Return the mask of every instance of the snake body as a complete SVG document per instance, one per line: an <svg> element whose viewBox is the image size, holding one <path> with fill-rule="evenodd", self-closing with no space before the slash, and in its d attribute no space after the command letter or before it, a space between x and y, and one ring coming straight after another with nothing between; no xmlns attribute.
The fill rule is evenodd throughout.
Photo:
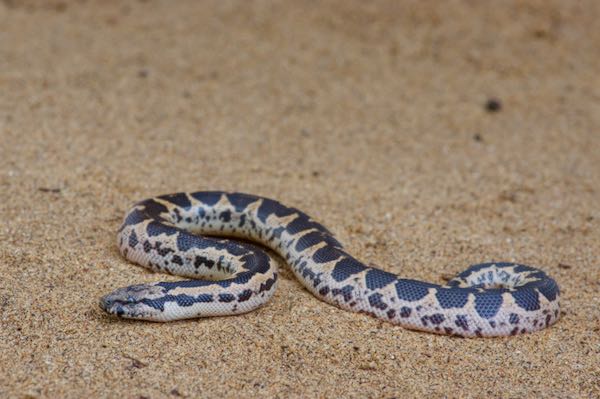
<svg viewBox="0 0 600 399"><path fill-rule="evenodd" d="M415 280L403 279L394 274L363 264L347 253L329 230L299 210L267 198L247 194L212 191L164 195L139 202L128 211L118 232L118 244L121 254L131 261L156 271L165 272L191 278L190 280L135 285L119 289L101 299L100 306L109 313L127 318L161 321L245 313L265 304L276 290L277 268L270 256L254 245L214 236L238 237L259 243L273 250L287 262L300 282L317 298L346 310L366 313L405 328L443 334L469 337L514 335L544 329L559 319L559 288L555 281L539 269L515 263L488 263L473 265L443 286Z"/></svg>

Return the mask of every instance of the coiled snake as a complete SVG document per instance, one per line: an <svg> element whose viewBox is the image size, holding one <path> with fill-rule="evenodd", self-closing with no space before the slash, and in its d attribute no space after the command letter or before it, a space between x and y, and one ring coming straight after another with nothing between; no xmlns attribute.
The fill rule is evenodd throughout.
<svg viewBox="0 0 600 399"><path fill-rule="evenodd" d="M201 317L239 314L251 311L267 302L276 288L277 274L276 265L264 251L253 245L215 237L204 237L200 235L241 237L267 246L285 259L300 282L317 298L346 310L365 313L406 328L436 333L469 337L512 335L544 329L559 319L559 289L555 281L540 270L516 263L486 263L471 266L443 286L419 281L400 278L396 275L365 265L349 255L327 229L302 212L270 199L247 194L215 191L164 195L139 202L129 210L118 232L118 244L121 254L131 261L154 270L192 278L191 280L135 285L119 289L101 299L100 306L109 313L126 318L165 321Z"/></svg>

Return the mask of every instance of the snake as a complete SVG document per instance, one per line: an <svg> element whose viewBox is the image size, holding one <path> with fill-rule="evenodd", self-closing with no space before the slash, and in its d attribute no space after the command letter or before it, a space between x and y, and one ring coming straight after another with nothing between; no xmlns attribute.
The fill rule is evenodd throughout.
<svg viewBox="0 0 600 399"><path fill-rule="evenodd" d="M242 193L218 191L202 191L162 195L135 203L126 214L117 234L119 252L130 261L155 271L181 276L187 280L153 282L120 288L100 299L100 308L117 317L161 322L202 317L235 315L249 312L265 304L274 294L278 279L277 262L263 248L269 249L282 258L302 285L318 299L348 311L364 313L407 329L461 337L482 337L509 336L541 330L556 322L560 315L560 292L557 282L540 269L512 262L491 262L472 265L442 285L405 278L361 262L349 254L329 230L300 210L265 197Z"/></svg>

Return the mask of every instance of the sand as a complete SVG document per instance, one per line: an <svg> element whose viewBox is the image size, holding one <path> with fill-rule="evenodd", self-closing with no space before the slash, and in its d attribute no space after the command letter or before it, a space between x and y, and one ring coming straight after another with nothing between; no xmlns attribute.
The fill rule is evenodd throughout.
<svg viewBox="0 0 600 399"><path fill-rule="evenodd" d="M0 381L1 398L326 397L390 398L395 397L600 397L600 57L599 2L474 2L316 2L24 1L6 0L0 4ZM563 292L561 321L543 332L504 339L458 339L405 330L364 315L345 312L317 300L296 281L280 259L282 279L272 302L248 315L159 324L123 321L106 316L98 306L98 297L120 286L171 278L127 263L116 250L115 234L124 213L133 202L162 193L211 189L243 191L268 196L301 209L330 228L357 258L403 276L437 282L471 264L494 260L518 261L540 267L557 279Z"/></svg>

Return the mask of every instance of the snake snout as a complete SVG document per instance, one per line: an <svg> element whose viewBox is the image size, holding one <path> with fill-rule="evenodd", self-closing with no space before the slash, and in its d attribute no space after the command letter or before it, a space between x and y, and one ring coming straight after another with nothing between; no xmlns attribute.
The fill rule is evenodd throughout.
<svg viewBox="0 0 600 399"><path fill-rule="evenodd" d="M125 289L121 288L107 295L103 296L100 300L99 305L102 309L111 314L114 314L118 316L122 316L125 312L124 305L131 303L133 298L129 299Z"/></svg>
<svg viewBox="0 0 600 399"><path fill-rule="evenodd" d="M148 298L156 297L162 290L158 287L148 284L141 284L120 288L107 295L103 296L100 300L99 305L106 312L120 317L131 318L144 318L148 313L154 310L145 303Z"/></svg>

